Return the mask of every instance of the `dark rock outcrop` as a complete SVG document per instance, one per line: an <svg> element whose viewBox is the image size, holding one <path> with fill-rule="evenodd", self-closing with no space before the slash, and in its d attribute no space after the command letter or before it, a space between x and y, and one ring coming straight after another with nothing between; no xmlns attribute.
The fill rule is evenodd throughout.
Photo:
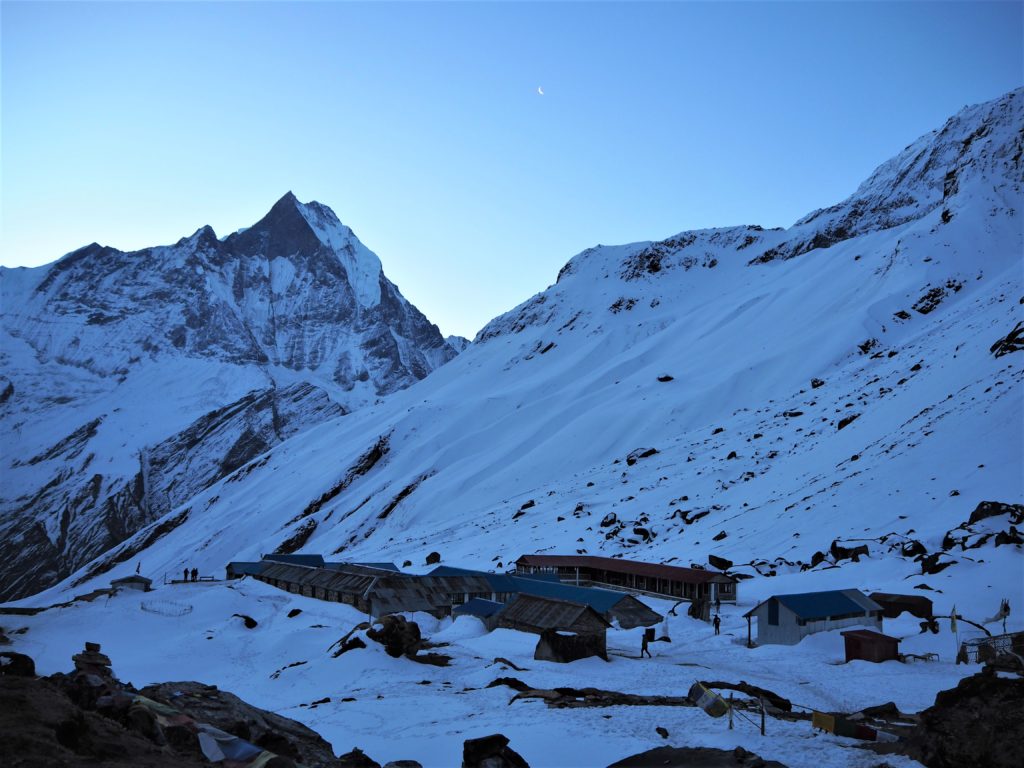
<svg viewBox="0 0 1024 768"><path fill-rule="evenodd" d="M34 660L30 657L21 653L11 652L0 652L0 676L8 676L35 677L35 667Z"/></svg>
<svg viewBox="0 0 1024 768"><path fill-rule="evenodd" d="M738 747L731 751L712 748L697 748L662 746L615 762L608 768L787 768L783 763L763 760L757 755Z"/></svg>
<svg viewBox="0 0 1024 768"><path fill-rule="evenodd" d="M562 663L569 663L584 658L596 656L607 661L606 644L604 635L592 635L564 633L551 629L542 631L535 650L534 659Z"/></svg>
<svg viewBox="0 0 1024 768"><path fill-rule="evenodd" d="M298 722L252 706L229 692L194 681L181 681L155 684L142 689L140 694L172 707L199 722L207 723L278 755L314 768L333 768L335 759L331 746L315 732Z"/></svg>
<svg viewBox="0 0 1024 768"><path fill-rule="evenodd" d="M908 754L930 768L962 768L969 766L992 768L1016 768L1020 763L1020 746L1024 741L1024 679L1000 677L989 669L960 681L956 688L938 693L934 706L920 713L920 725L908 739Z"/></svg>
<svg viewBox="0 0 1024 768"><path fill-rule="evenodd" d="M365 632L368 638L382 644L389 656L396 658L403 656L415 656L423 646L423 642L419 625L415 622L406 620L403 616L396 614L383 616L379 626L375 625Z"/></svg>
<svg viewBox="0 0 1024 768"><path fill-rule="evenodd" d="M462 768L529 768L528 763L517 753L508 746L510 740L502 734L495 734L488 736L464 741Z"/></svg>

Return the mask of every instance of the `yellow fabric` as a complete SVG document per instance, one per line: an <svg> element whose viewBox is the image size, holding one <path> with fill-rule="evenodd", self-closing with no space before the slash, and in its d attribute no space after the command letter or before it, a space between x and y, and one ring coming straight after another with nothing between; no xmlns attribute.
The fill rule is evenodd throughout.
<svg viewBox="0 0 1024 768"><path fill-rule="evenodd" d="M834 716L818 712L813 712L812 719L812 726L826 731L826 732L833 733L835 732L835 720Z"/></svg>

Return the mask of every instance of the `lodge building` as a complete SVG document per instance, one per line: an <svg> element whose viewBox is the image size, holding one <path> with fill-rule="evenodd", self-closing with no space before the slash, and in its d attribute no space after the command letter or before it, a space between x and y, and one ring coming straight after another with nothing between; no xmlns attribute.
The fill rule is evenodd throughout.
<svg viewBox="0 0 1024 768"><path fill-rule="evenodd" d="M735 603L737 598L737 581L728 575L714 571L668 565L646 563L616 558L573 555L524 555L515 562L517 575L556 575L561 582L582 586L600 586L681 600Z"/></svg>

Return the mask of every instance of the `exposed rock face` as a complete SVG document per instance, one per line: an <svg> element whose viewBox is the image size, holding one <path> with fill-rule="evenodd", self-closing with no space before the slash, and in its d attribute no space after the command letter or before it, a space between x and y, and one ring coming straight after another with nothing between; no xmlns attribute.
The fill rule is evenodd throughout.
<svg viewBox="0 0 1024 768"><path fill-rule="evenodd" d="M420 628L416 622L406 620L403 616L396 614L383 617L380 627L374 626L367 631L367 637L384 645L387 654L395 658L406 656L415 656L422 646L422 638Z"/></svg>
<svg viewBox="0 0 1024 768"><path fill-rule="evenodd" d="M537 644L534 655L534 659L564 663L568 663L584 658L595 656L607 660L605 639L600 635L586 635L568 634L549 629L542 632Z"/></svg>
<svg viewBox="0 0 1024 768"><path fill-rule="evenodd" d="M141 695L167 704L201 722L207 723L272 752L310 766L333 766L337 764L331 746L315 732L300 723L270 712L253 707L232 694L216 687L192 681L162 683L142 688Z"/></svg>
<svg viewBox="0 0 1024 768"><path fill-rule="evenodd" d="M489 736L466 740L464 746L462 768L529 768L527 762L517 753L508 747L509 739L500 733Z"/></svg>
<svg viewBox="0 0 1024 768"><path fill-rule="evenodd" d="M206 761L179 754L169 753L142 735L125 729L122 725L95 712L82 709L74 703L60 687L49 680L14 676L0 678L0 731L5 735L0 741L0 764L28 768L49 768L53 766L101 765L113 768L185 768L209 765Z"/></svg>
<svg viewBox="0 0 1024 768"><path fill-rule="evenodd" d="M461 343L447 341L383 274L380 262L325 205L300 203L289 192L255 226L220 240L208 226L172 245L127 252L93 244L39 269L0 269L0 437L6 448L0 515L0 600L22 597L49 586L256 457L300 431L416 382L457 354Z"/></svg>
<svg viewBox="0 0 1024 768"><path fill-rule="evenodd" d="M908 740L908 754L931 768L961 768L965 766L985 766L989 768L1012 768L1020 763L1020 746L1024 741L1024 679L999 677L989 669L960 681L956 688L939 693L933 706L920 714L920 725Z"/></svg>

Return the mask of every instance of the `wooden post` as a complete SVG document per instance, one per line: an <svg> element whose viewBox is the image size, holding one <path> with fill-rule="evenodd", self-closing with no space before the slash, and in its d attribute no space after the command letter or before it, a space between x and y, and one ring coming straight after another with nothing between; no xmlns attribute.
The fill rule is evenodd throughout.
<svg viewBox="0 0 1024 768"><path fill-rule="evenodd" d="M765 734L765 726L766 720L764 700L762 696L759 699L760 703L761 715L760 732L763 737Z"/></svg>
<svg viewBox="0 0 1024 768"><path fill-rule="evenodd" d="M747 647L750 648L752 647L751 630L751 616L747 615L748 631L748 638Z"/></svg>
<svg viewBox="0 0 1024 768"><path fill-rule="evenodd" d="M733 718L733 708L734 694L730 690L729 707L729 716L728 729L732 731L734 727Z"/></svg>

